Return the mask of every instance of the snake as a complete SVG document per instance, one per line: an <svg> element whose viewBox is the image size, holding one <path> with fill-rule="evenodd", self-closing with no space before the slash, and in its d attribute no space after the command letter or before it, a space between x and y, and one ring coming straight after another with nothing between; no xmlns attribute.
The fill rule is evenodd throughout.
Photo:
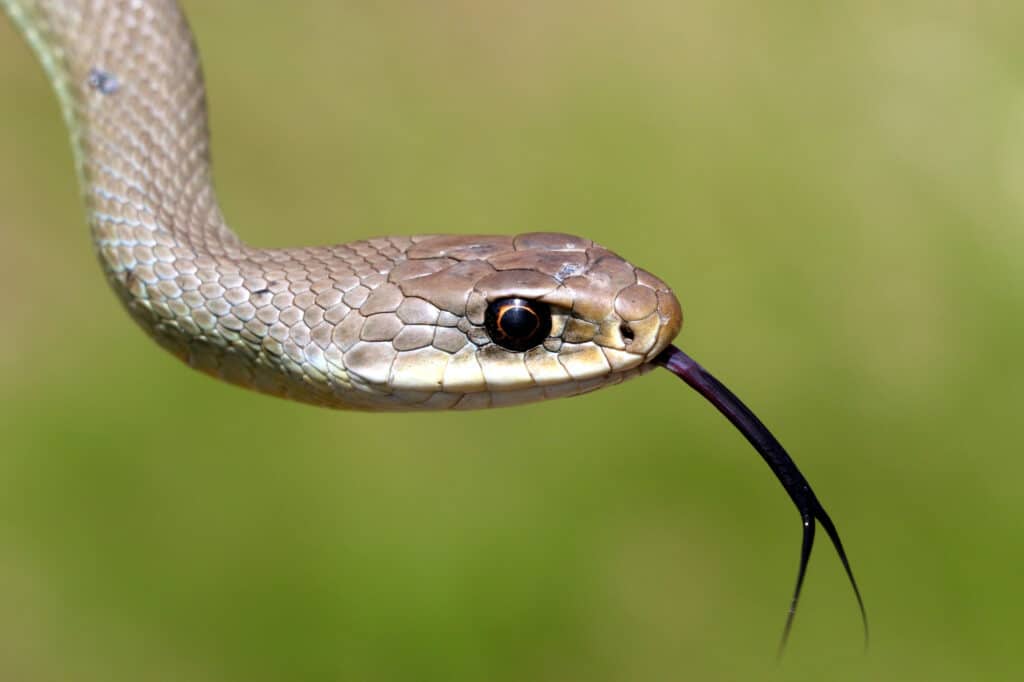
<svg viewBox="0 0 1024 682"><path fill-rule="evenodd" d="M667 283L586 237L550 232L497 235L430 234L371 238L322 247L257 248L247 244L226 225L214 191L205 90L198 48L183 11L176 0L0 0L1 6L37 56L58 99L67 128L94 248L109 284L135 322L162 347L194 369L242 387L318 406L371 411L466 410L508 406L579 395L665 367L703 395L737 427L770 467L800 513L803 532L796 586L790 600L780 650L789 635L812 549L817 521L830 537L856 597L867 642L867 618L862 598L836 527L794 461L766 427L728 388L672 343L682 328L682 308Z"/></svg>

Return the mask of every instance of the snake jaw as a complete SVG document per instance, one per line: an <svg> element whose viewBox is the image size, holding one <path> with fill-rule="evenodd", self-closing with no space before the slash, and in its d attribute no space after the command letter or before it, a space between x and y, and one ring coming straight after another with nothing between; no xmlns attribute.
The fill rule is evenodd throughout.
<svg viewBox="0 0 1024 682"><path fill-rule="evenodd" d="M767 428L740 399L699 364L675 346L669 346L654 359L654 365L662 366L678 376L707 399L741 432L767 463L790 497L800 514L802 526L802 540L797 578L779 647L779 656L783 652L792 626L813 546L816 520L824 528L843 566L857 601L863 625L865 647L868 640L868 623L863 600L836 527L795 463L783 447Z"/></svg>

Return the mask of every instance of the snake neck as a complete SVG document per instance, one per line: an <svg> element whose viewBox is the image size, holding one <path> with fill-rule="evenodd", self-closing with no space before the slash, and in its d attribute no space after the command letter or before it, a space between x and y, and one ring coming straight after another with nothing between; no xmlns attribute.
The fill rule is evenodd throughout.
<svg viewBox="0 0 1024 682"><path fill-rule="evenodd" d="M130 296L131 275L138 267L153 268L180 255L192 259L205 256L221 261L242 257L246 248L225 224L212 187L205 91L198 54L186 21L176 1L158 0L91 3L80 0L0 0L0 4L18 27L39 58L57 94L71 136L74 159L95 245L102 264L119 293Z"/></svg>

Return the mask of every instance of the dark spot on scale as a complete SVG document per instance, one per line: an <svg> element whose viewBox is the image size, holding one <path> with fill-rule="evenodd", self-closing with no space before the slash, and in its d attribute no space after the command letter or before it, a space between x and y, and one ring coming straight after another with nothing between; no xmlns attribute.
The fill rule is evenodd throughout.
<svg viewBox="0 0 1024 682"><path fill-rule="evenodd" d="M635 332L628 323L624 322L619 325L620 334L625 344L628 345L635 339Z"/></svg>
<svg viewBox="0 0 1024 682"><path fill-rule="evenodd" d="M98 92L104 95L111 95L117 92L120 87L120 83L115 75L101 69L93 67L89 72L88 81L89 86Z"/></svg>
<svg viewBox="0 0 1024 682"><path fill-rule="evenodd" d="M269 288L264 287L253 292L250 297L253 303L258 306L262 306L267 305L271 302L273 295Z"/></svg>
<svg viewBox="0 0 1024 682"><path fill-rule="evenodd" d="M145 284L136 274L133 268L126 268L124 272L124 284L125 290L129 292L133 297L142 298L146 297L146 291Z"/></svg>

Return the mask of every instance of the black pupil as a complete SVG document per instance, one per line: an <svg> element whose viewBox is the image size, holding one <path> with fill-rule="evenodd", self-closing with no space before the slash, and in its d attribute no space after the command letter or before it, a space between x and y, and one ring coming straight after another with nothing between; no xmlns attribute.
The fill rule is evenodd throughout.
<svg viewBox="0 0 1024 682"><path fill-rule="evenodd" d="M550 310L546 303L517 298L508 298L494 301L489 304L485 316L485 327L492 341L498 345L513 351L523 351L535 347L544 341L551 329L551 319Z"/></svg>
<svg viewBox="0 0 1024 682"><path fill-rule="evenodd" d="M535 312L531 309L520 306L510 307L501 310L499 322L500 330L507 336L513 338L527 338L539 327L539 321Z"/></svg>

